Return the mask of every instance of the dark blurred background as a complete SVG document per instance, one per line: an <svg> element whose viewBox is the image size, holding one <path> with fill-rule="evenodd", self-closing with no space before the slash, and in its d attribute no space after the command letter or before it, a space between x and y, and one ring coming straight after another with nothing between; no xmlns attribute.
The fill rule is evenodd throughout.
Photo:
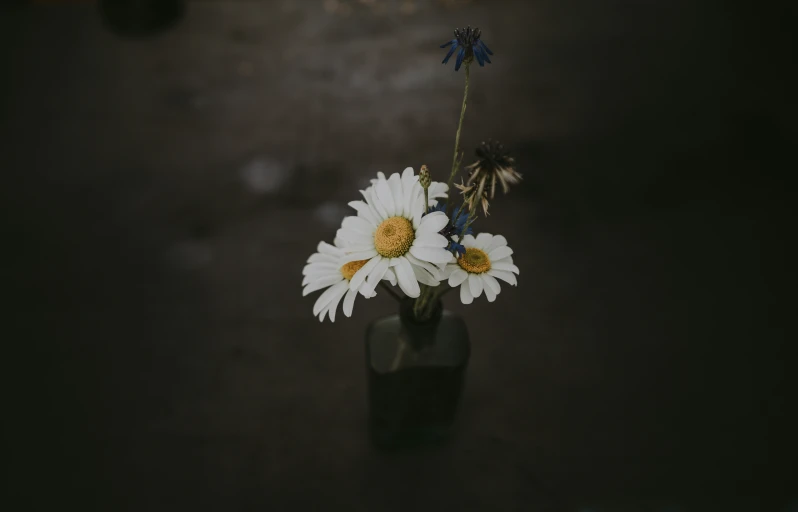
<svg viewBox="0 0 798 512"><path fill-rule="evenodd" d="M795 7L666 0L338 0L73 2L7 2L0 10L0 152L3 245L4 455L16 510L79 504L85 510L382 510L589 511L795 510L796 499L794 279L791 173L795 173ZM474 70L463 140L468 164L479 141L496 137L514 152L525 182L493 203L490 216L474 227L507 236L521 271L518 288L504 287L497 301L465 308L451 295L446 307L467 314L474 348L456 434L439 449L386 455L373 451L367 439L363 337L367 322L397 310L387 294L357 302L353 318L320 325L310 314L315 297L301 298L301 267L320 239L331 241L349 202L377 171L389 173L425 163L443 181L450 162L464 75L440 63L453 27L478 24L495 55L492 65Z"/></svg>

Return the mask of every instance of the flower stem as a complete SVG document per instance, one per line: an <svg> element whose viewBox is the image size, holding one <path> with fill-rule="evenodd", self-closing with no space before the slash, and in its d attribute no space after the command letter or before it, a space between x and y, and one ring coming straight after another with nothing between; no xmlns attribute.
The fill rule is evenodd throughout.
<svg viewBox="0 0 798 512"><path fill-rule="evenodd" d="M382 286L397 302L401 302L402 298L392 289L385 282L381 280L380 282L380 286Z"/></svg>
<svg viewBox="0 0 798 512"><path fill-rule="evenodd" d="M457 243L461 243L467 231L470 226L476 219L476 213L477 209L476 206L469 210L469 214L465 223L460 233L459 232Z"/></svg>
<svg viewBox="0 0 798 512"><path fill-rule="evenodd" d="M413 315L416 320L422 318L420 314L426 298L428 293L429 287L421 283L420 287L421 289L419 297L415 299L413 307Z"/></svg>
<svg viewBox="0 0 798 512"><path fill-rule="evenodd" d="M463 99L459 121L456 133L455 145L452 168L448 183L448 192L450 196L454 178L459 166L458 155L460 148L460 136L467 104L467 98L469 89L470 75L470 62L465 62L465 86Z"/></svg>

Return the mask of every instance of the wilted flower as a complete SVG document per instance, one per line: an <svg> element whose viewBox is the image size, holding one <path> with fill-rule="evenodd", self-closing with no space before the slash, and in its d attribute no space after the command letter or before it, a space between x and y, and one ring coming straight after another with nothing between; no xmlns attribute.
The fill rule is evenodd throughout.
<svg viewBox="0 0 798 512"><path fill-rule="evenodd" d="M489 203L487 195L487 190L484 189L484 181L478 190L476 184L469 185L463 184L454 184L454 186L460 190L465 199L465 201L470 211L477 207L477 204L480 200L486 217L488 214Z"/></svg>
<svg viewBox="0 0 798 512"><path fill-rule="evenodd" d="M484 62L492 63L488 55L494 55L491 51L480 38L481 34L480 29L468 27L464 29L455 29L454 34L455 38L439 47L443 48L452 45L442 63L446 64L452 55L457 51L457 55L455 67L455 71L460 69L462 62L471 63L475 56L480 66L484 66Z"/></svg>
<svg viewBox="0 0 798 512"><path fill-rule="evenodd" d="M515 170L515 160L505 151L504 146L496 141L489 140L488 143L484 142L477 148L476 153L478 160L465 168L469 171L469 177L466 185L475 185L487 196L489 191L489 198L493 199L495 194L496 182L500 182L504 193L508 192L510 184L516 184L522 179L521 174ZM487 201L483 199L483 204Z"/></svg>

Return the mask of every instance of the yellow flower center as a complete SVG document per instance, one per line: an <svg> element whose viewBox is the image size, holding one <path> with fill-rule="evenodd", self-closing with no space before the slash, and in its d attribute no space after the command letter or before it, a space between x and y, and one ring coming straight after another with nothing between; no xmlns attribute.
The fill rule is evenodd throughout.
<svg viewBox="0 0 798 512"><path fill-rule="evenodd" d="M359 260L355 261L352 261L345 264L339 269L344 278L350 281L357 271L361 269L369 260Z"/></svg>
<svg viewBox="0 0 798 512"><path fill-rule="evenodd" d="M457 260L460 267L469 273L480 274L489 271L491 268L491 263L487 254L482 250L475 248L467 248L465 253Z"/></svg>
<svg viewBox="0 0 798 512"><path fill-rule="evenodd" d="M415 238L415 233L411 222L407 218L395 216L383 221L377 228L374 237L376 251L382 256L388 258L394 258L399 257L408 252Z"/></svg>

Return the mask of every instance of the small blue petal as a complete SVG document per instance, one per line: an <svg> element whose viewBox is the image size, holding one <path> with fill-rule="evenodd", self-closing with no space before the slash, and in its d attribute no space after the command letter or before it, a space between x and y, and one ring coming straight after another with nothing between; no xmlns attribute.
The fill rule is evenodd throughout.
<svg viewBox="0 0 798 512"><path fill-rule="evenodd" d="M454 44L452 43L456 43L456 39L454 40L452 40L440 46L440 48L442 48L449 47L447 46Z"/></svg>
<svg viewBox="0 0 798 512"><path fill-rule="evenodd" d="M457 48L457 43L455 42L450 49L446 55L442 62L442 64L446 64Z"/></svg>
<svg viewBox="0 0 798 512"><path fill-rule="evenodd" d="M458 71L461 66L463 60L465 55L465 48L461 47L457 57L455 68L455 71Z"/></svg>
<svg viewBox="0 0 798 512"><path fill-rule="evenodd" d="M486 52L479 46L475 46L474 51L475 49L475 54L479 54L485 62L490 63L491 63L491 61Z"/></svg>
<svg viewBox="0 0 798 512"><path fill-rule="evenodd" d="M484 41L480 40L479 42L481 46L489 55L493 55L493 52L485 45Z"/></svg>
<svg viewBox="0 0 798 512"><path fill-rule="evenodd" d="M429 212L432 213L432 212L445 211L446 206L444 203L438 202L437 201L436 205L431 208Z"/></svg>
<svg viewBox="0 0 798 512"><path fill-rule="evenodd" d="M477 60L479 65L484 68L484 60L482 54L481 47L480 49L478 45L474 45L472 49L475 56Z"/></svg>
<svg viewBox="0 0 798 512"><path fill-rule="evenodd" d="M458 257L466 252L466 250L464 246L460 244L453 241L449 243L449 245L448 249L452 252Z"/></svg>

